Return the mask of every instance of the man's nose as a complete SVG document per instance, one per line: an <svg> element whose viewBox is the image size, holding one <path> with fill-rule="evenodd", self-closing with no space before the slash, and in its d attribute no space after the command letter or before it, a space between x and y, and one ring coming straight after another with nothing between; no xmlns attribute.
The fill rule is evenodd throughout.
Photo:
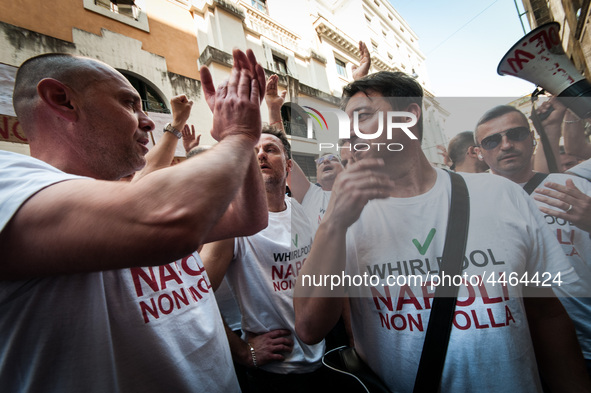
<svg viewBox="0 0 591 393"><path fill-rule="evenodd" d="M154 130L155 128L155 124L152 120L145 112L141 111L140 113L139 111L139 128L143 130L143 131L150 132Z"/></svg>
<svg viewBox="0 0 591 393"><path fill-rule="evenodd" d="M506 134L504 135L502 135L501 145L501 149L504 150L505 150L509 149L513 147L513 142L508 138Z"/></svg>

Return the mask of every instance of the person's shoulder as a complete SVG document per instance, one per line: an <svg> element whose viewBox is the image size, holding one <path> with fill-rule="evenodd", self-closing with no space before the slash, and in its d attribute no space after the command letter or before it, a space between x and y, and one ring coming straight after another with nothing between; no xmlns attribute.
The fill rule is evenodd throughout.
<svg viewBox="0 0 591 393"><path fill-rule="evenodd" d="M67 173L60 170L41 160L25 155L10 152L0 151L0 170L2 174L0 178L0 189L5 197L6 196L17 194L29 196L44 188L66 180L89 179L89 178Z"/></svg>
<svg viewBox="0 0 591 393"><path fill-rule="evenodd" d="M27 155L5 151L0 151L0 169L2 170L4 177L20 178L21 177L38 173L50 173L67 175L66 173L56 168L45 162L33 157Z"/></svg>
<svg viewBox="0 0 591 393"><path fill-rule="evenodd" d="M82 177L65 173L44 162L29 156L8 152L0 152L0 184L0 232L16 212L27 201L34 195L43 189L66 180L79 179L83 179Z"/></svg>
<svg viewBox="0 0 591 393"><path fill-rule="evenodd" d="M317 194L328 193L330 194L330 191L325 191L320 184L317 183L315 184L310 183L310 187L308 191L308 192Z"/></svg>
<svg viewBox="0 0 591 393"><path fill-rule="evenodd" d="M567 172L583 178L587 180L591 181L591 159L588 159L571 168L567 171Z"/></svg>
<svg viewBox="0 0 591 393"><path fill-rule="evenodd" d="M300 219L309 222L308 216L303 206L294 198L287 196L285 198L286 205L292 219Z"/></svg>
<svg viewBox="0 0 591 393"><path fill-rule="evenodd" d="M551 173L547 175L546 180L547 181L554 181L552 182L559 181L566 181L566 179L574 179L578 178L574 175L566 173Z"/></svg>
<svg viewBox="0 0 591 393"><path fill-rule="evenodd" d="M285 197L285 201L288 211L290 208L292 212L303 212L304 210L302 206L296 199L286 195Z"/></svg>
<svg viewBox="0 0 591 393"><path fill-rule="evenodd" d="M66 173L39 159L23 154L6 151L0 151L0 167L4 170L21 171L25 170L30 171L36 171L41 170L64 174Z"/></svg>
<svg viewBox="0 0 591 393"><path fill-rule="evenodd" d="M311 200L314 200L318 198L326 197L330 198L331 191L324 191L321 187L315 184L310 183L310 186L305 195L302 201L302 204L305 204Z"/></svg>
<svg viewBox="0 0 591 393"><path fill-rule="evenodd" d="M591 196L591 182L590 182L583 178L572 174L566 173L553 173L548 175L544 182L553 182L558 184L565 185L568 179L572 180L575 186L580 190L586 194Z"/></svg>
<svg viewBox="0 0 591 393"><path fill-rule="evenodd" d="M502 205L508 208L512 206L518 210L522 210L529 205L529 197L520 185L502 176L488 173L461 173L460 175L465 179L471 204L486 206L495 206Z"/></svg>
<svg viewBox="0 0 591 393"><path fill-rule="evenodd" d="M488 173L470 173L458 172L457 174L461 175L464 179L469 190L470 191L484 192L489 193L513 191L523 190L520 186L512 181L501 176Z"/></svg>
<svg viewBox="0 0 591 393"><path fill-rule="evenodd" d="M18 153L7 151L0 150L0 166L3 167L26 164L27 163L32 164L36 163L48 165L37 159L30 156Z"/></svg>

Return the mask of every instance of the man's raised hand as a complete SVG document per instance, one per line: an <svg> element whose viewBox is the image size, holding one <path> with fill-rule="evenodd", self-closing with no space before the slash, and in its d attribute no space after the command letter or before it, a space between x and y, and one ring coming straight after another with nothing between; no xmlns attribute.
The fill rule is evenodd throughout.
<svg viewBox="0 0 591 393"><path fill-rule="evenodd" d="M260 136L261 128L260 103L264 94L265 84L264 71L260 65L256 63L256 59L249 49L246 54L236 48L233 52L234 64L229 80L221 84L216 91L213 85L211 75L206 67L202 67L200 71L204 93L208 104L214 113L214 119L212 133L213 138L219 141L230 135L245 135L255 143Z"/></svg>
<svg viewBox="0 0 591 393"><path fill-rule="evenodd" d="M251 74L258 84L258 89L260 93L259 97L262 102L263 97L264 97L266 82L264 70L260 64L258 64L255 56L252 50L248 49L245 53L237 49L233 49L233 70L235 69L239 70L246 69L250 70ZM210 109L213 112L215 104L215 98L216 90L214 86L212 76L207 67L203 66L200 70L201 81L206 101Z"/></svg>

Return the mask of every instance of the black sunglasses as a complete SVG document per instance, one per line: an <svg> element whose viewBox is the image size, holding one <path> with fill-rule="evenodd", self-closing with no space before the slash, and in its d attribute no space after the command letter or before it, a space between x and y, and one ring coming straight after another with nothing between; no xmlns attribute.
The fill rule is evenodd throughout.
<svg viewBox="0 0 591 393"><path fill-rule="evenodd" d="M501 143L503 135L506 135L509 140L516 141L523 141L528 137L530 133L530 129L527 127L516 127L505 131L493 134L485 138L481 141L479 146L486 150L491 150L497 147Z"/></svg>

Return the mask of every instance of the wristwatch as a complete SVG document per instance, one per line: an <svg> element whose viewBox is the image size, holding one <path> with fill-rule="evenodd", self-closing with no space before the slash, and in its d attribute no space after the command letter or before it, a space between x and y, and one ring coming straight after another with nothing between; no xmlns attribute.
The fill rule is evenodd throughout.
<svg viewBox="0 0 591 393"><path fill-rule="evenodd" d="M167 123L164 128L164 132L169 132L176 136L180 140L182 136L181 132L172 126L171 123Z"/></svg>

